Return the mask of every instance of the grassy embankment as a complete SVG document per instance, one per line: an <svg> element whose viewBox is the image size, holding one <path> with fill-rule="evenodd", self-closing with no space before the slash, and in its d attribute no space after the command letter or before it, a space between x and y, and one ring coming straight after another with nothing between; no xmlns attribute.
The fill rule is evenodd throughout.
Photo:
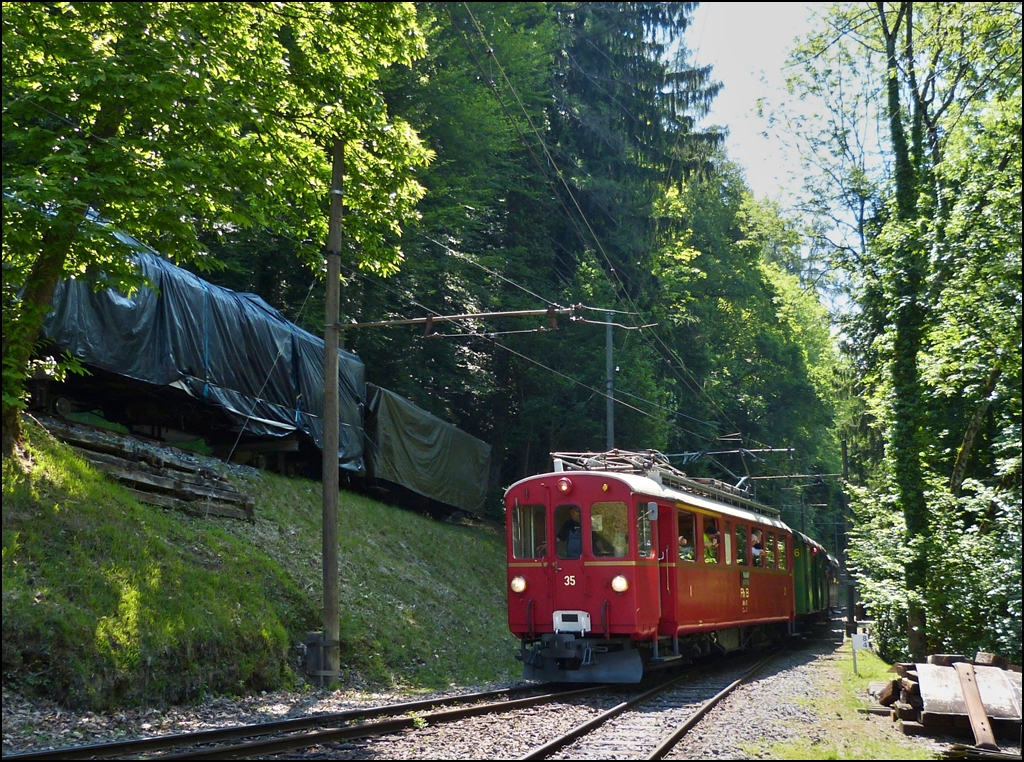
<svg viewBox="0 0 1024 762"><path fill-rule="evenodd" d="M50 698L69 706L97 709L145 703L188 702L208 695L302 687L300 642L308 630L322 630L321 598L320 483L256 472L228 477L257 500L255 523L218 518L201 519L141 504L31 422L27 424L25 451L2 463L3 492L3 679L5 687ZM497 529L448 525L343 491L339 510L341 619L343 685L423 690L516 677L515 642L506 629L503 538Z"/></svg>
<svg viewBox="0 0 1024 762"><path fill-rule="evenodd" d="M821 720L821 727L828 729L823 740L820 733L812 737L773 743L747 749L752 757L785 760L824 760L833 759L858 760L934 759L934 755L923 745L902 737L892 721L885 717L867 715L862 711L874 702L867 694L868 682L892 680L890 665L869 651L857 651L857 673L854 673L850 640L836 651L837 661L820 661L818 678L827 688L823 696L805 700L809 707Z"/></svg>

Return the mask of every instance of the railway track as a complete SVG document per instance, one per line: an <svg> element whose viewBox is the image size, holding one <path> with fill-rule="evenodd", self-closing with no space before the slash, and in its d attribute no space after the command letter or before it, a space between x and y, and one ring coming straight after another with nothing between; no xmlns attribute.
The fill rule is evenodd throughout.
<svg viewBox="0 0 1024 762"><path fill-rule="evenodd" d="M750 666L749 662L710 671L694 669L664 681L542 745L535 748L521 758L525 760L556 759L662 759L688 731L696 725L704 715L743 682L752 676L773 658L774 654Z"/></svg>
<svg viewBox="0 0 1024 762"><path fill-rule="evenodd" d="M203 731L5 755L5 759L32 760L106 759L146 757L165 760L198 758L209 759L250 758L384 734L415 727L425 722L435 724L454 721L478 715L524 708L550 702L575 698L605 690L607 686L597 685L579 688L544 691L542 686L529 686L402 703L378 707ZM382 716L390 719L373 721Z"/></svg>
<svg viewBox="0 0 1024 762"><path fill-rule="evenodd" d="M544 691L542 686L530 686L434 699L211 730L8 755L4 758L23 760L147 758L164 760L257 758L316 749L316 757L347 757L346 746L353 740L381 738L406 731L444 725L487 715L511 715L547 704L573 705L596 698L607 707L610 685L597 685ZM660 759L719 701L763 666L772 656L751 666L751 660L686 669L630 695L612 707L524 754L521 759ZM543 712L562 712L558 707L543 708Z"/></svg>

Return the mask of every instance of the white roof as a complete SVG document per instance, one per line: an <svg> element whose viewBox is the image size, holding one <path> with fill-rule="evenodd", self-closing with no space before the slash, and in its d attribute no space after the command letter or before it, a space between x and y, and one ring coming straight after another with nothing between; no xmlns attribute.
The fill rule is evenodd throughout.
<svg viewBox="0 0 1024 762"><path fill-rule="evenodd" d="M683 502L696 508L712 511L735 518L793 531L781 520L747 509L727 504L708 497L691 493L680 488L663 485L645 475L621 472L570 470L559 472L550 472L536 475L517 481L506 490L506 494L520 484L524 482L541 478L559 478L566 476L573 478L583 476L599 478L606 480L617 480L626 484L632 492L648 495L671 502Z"/></svg>

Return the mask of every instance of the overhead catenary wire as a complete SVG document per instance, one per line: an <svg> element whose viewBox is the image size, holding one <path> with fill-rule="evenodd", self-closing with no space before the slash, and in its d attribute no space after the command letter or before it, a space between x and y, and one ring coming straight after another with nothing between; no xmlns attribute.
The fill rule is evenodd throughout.
<svg viewBox="0 0 1024 762"><path fill-rule="evenodd" d="M538 367L591 392L595 395L608 399L608 395L602 390L598 389L556 369L552 368L541 362L500 342L484 333L473 332L465 335L486 340L512 354ZM440 317L438 312L418 302L407 295L378 281L369 281L385 290L408 301L415 306ZM658 418L651 413L612 396L613 402L649 418ZM703 438L701 434L682 427L675 423L669 423L673 428L680 432ZM363 273L349 270L352 277L367 281L369 277ZM636 399L652 407L664 409L660 405L641 398Z"/></svg>
<svg viewBox="0 0 1024 762"><path fill-rule="evenodd" d="M571 200L609 270L604 276L614 278L614 283L609 280L613 293L622 293L636 314L641 314L621 280L601 242L575 197L556 161L549 151L543 138L532 121L516 91L487 42L480 25L467 4L463 3L467 13L487 49L489 58L494 62L506 85L522 111L550 165L554 168L558 180ZM651 349L665 361L668 368L676 375L679 371L690 376L690 381L680 375L676 376L697 396L706 399L725 421L736 427L716 401L704 392L700 384L678 356L656 332L652 332L655 338L671 359L667 359L657 347L641 332ZM459 31L469 52L524 145L542 173L547 176L547 172L520 129L518 123L510 114L493 81L484 69L461 28L456 23L447 7L446 12L454 28ZM555 194L566 213L566 218L576 229L582 241L588 238L577 224L575 218L560 197Z"/></svg>

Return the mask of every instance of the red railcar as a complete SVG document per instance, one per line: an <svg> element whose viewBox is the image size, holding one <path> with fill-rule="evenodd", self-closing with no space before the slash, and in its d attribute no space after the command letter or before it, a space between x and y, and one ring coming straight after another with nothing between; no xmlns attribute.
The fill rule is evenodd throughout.
<svg viewBox="0 0 1024 762"><path fill-rule="evenodd" d="M709 652L713 648L731 652L780 627L791 629L795 618L793 574L793 533L772 510L749 499L744 492L720 483L687 478L657 453L555 453L555 471L518 481L506 491L509 628L520 640L525 679L589 682L636 682L651 667Z"/></svg>

